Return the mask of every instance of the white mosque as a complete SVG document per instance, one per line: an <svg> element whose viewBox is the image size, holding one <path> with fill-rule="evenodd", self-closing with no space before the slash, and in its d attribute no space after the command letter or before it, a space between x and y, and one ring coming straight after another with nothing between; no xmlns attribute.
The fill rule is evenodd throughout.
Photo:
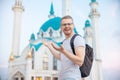
<svg viewBox="0 0 120 80"><path fill-rule="evenodd" d="M44 39L46 39L55 42L59 46L64 38L64 35L60 29L60 21L61 17L56 17L54 14L54 10L53 3L51 3L50 13L48 17L50 18L42 24L37 34L36 33L37 37L34 36L36 35L32 33L30 38L29 43L24 49L21 53L19 53L20 37L21 17L22 13L24 10L23 6L22 5L22 1L20 0L16 0L15 3L14 7L12 9L14 12L14 24L12 48L11 53L9 59L9 67L8 65L9 71L9 75L8 80L58 80L58 74L60 70L60 62L55 59L50 52L48 48L43 45L41 41ZM98 5L98 2L95 0L91 0L90 4L91 10L90 14L89 12L89 17L91 20L91 25L89 20L86 20L84 30L84 37L86 41L86 43L90 44L94 49L94 60L92 70L90 76L84 79L85 80L102 80L102 61L100 56L99 43L98 29L99 25L99 19L100 15L97 9ZM62 0L62 16L69 15L70 15L71 11L70 7L72 3L71 4L71 0Z"/></svg>

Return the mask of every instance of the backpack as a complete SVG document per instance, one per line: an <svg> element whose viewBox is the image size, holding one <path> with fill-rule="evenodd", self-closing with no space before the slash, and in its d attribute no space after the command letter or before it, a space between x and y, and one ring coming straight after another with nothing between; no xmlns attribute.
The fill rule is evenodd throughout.
<svg viewBox="0 0 120 80"><path fill-rule="evenodd" d="M82 66L80 66L80 69L79 67L81 74L81 76L82 78L87 77L89 76L92 66L93 60L93 56L94 52L93 54L93 48L87 44L85 44L85 56L84 61ZM75 56L74 44L74 40L76 36L81 36L78 34L74 34L70 41L70 43L72 50Z"/></svg>

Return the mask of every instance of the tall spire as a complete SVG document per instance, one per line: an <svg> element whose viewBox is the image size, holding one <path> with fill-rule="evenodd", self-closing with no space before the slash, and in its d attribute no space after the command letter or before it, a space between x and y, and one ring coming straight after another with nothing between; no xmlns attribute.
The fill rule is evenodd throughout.
<svg viewBox="0 0 120 80"><path fill-rule="evenodd" d="M99 21L100 13L99 14L97 7L98 9L98 2L91 2L90 4L91 10L89 16L91 20L92 24L90 25L92 25L94 34L92 35L95 37L93 37L95 41L94 41L93 45L95 48L95 50L94 48L96 55L95 53L95 58L98 59L102 59L100 58L99 47L98 49L99 45L99 32L98 34L99 27L99 23L98 25ZM92 0L94 1L96 0ZM95 44L94 45L94 43L95 43ZM98 48L96 48L96 47L97 47Z"/></svg>
<svg viewBox="0 0 120 80"><path fill-rule="evenodd" d="M71 0L62 0L62 16L69 15L71 15Z"/></svg>
<svg viewBox="0 0 120 80"><path fill-rule="evenodd" d="M92 78L91 76L92 79L90 79L93 80L93 79L96 80L103 80L102 77L102 62L100 48L100 46L99 37L100 39L99 35L100 37L99 32L99 23L100 13L98 11L98 2L95 1L97 0L91 0L92 2L90 4L91 10L89 16L91 20L92 32L93 40L92 41L92 45L94 49L94 56L95 54L94 61L93 70L92 70L91 74Z"/></svg>
<svg viewBox="0 0 120 80"><path fill-rule="evenodd" d="M51 3L50 11L50 15L54 15L54 12L53 3Z"/></svg>
<svg viewBox="0 0 120 80"><path fill-rule="evenodd" d="M13 33L12 46L12 51L15 56L19 56L20 40L20 36L21 22L21 17L22 13L24 10L23 6L22 5L22 1L20 0L16 0L15 3L15 4L12 9L14 12L14 22Z"/></svg>
<svg viewBox="0 0 120 80"><path fill-rule="evenodd" d="M50 10L50 14L47 16L50 18L54 18L55 16L54 14L54 10L53 3L51 3Z"/></svg>

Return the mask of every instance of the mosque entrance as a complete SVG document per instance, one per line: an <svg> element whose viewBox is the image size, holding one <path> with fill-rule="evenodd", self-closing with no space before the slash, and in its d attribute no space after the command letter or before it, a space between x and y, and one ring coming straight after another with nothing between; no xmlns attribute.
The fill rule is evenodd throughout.
<svg viewBox="0 0 120 80"><path fill-rule="evenodd" d="M36 77L36 80L42 80L42 77Z"/></svg>
<svg viewBox="0 0 120 80"><path fill-rule="evenodd" d="M18 71L18 73L17 71L13 77L13 80L25 80L23 74L22 73Z"/></svg>

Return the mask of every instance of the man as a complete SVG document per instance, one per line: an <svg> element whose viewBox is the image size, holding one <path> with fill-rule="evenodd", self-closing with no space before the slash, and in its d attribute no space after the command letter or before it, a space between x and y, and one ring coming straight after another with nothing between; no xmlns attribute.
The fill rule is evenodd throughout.
<svg viewBox="0 0 120 80"><path fill-rule="evenodd" d="M61 71L59 75L58 80L81 80L81 76L79 68L79 65L80 67L83 63L85 54L85 46L84 39L82 37L78 36L75 38L74 43L75 49L75 53L76 55L73 54L70 44L70 41L72 37L75 33L74 32L74 25L73 20L71 16L67 15L68 16L64 16L61 20L61 29L63 32L65 36L65 40L64 40L62 45L59 47L57 46L52 42L43 41L43 44L48 47L51 52L57 59L61 61Z"/></svg>

